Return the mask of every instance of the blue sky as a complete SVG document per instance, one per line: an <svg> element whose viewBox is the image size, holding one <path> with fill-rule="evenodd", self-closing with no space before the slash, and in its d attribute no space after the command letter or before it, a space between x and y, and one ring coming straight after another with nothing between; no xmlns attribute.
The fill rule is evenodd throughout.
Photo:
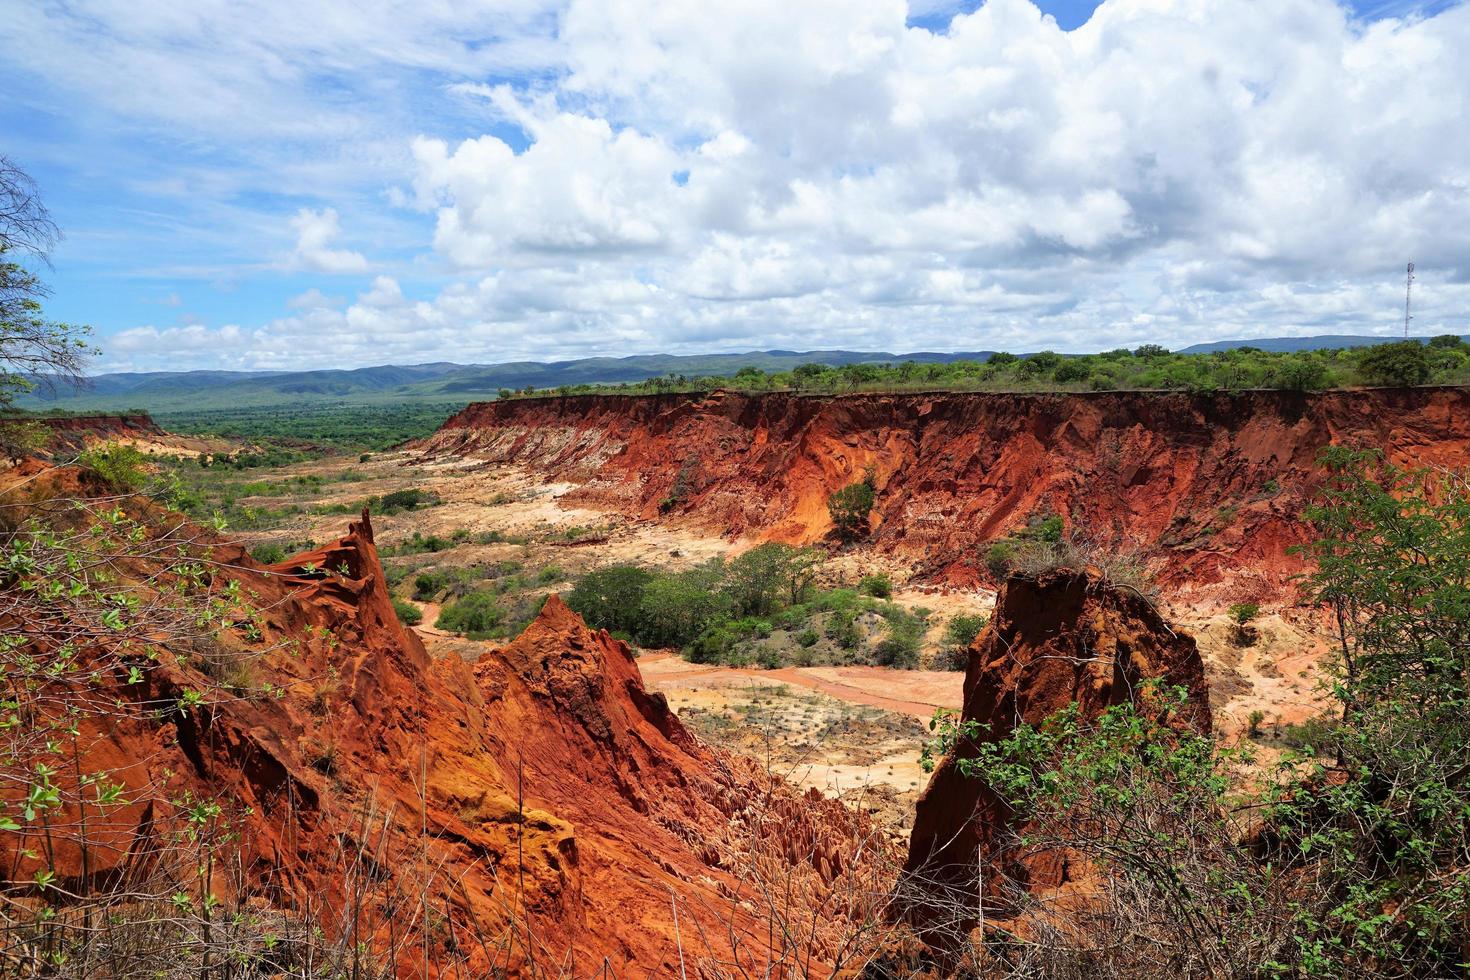
<svg viewBox="0 0 1470 980"><path fill-rule="evenodd" d="M823 11L762 0L677 4L635 0L508 0L467 9L396 2L132 3L89 0L25 4L0 21L0 63L9 96L0 107L0 149L35 175L67 237L53 257L51 315L95 326L105 369L326 366L778 347L1093 349L1143 341L1179 344L1225 336L1390 331L1405 260L1421 268L1420 329L1470 330L1470 146L1461 117L1470 101L1470 13L1462 2L1362 0L1349 9L1327 0L994 0L978 3L835 0Z"/></svg>

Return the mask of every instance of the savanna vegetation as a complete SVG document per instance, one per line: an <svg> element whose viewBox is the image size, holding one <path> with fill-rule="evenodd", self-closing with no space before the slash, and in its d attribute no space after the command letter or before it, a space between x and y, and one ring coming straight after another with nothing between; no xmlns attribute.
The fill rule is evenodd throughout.
<svg viewBox="0 0 1470 980"><path fill-rule="evenodd" d="M1469 970L1470 902L1470 474L1409 471L1390 466L1378 454L1338 448L1326 453L1327 483L1307 514L1318 536L1304 551L1316 565L1304 582L1304 598L1335 625L1330 694L1336 711L1290 731L1291 752L1241 792L1240 768L1250 753L1171 726L1184 692L1157 688L1138 702L1087 721L1071 709L993 742L974 726L938 719L941 751L962 734L978 740L978 748L956 764L1007 800L1021 829L999 844L1085 861L1097 871L1088 903L1026 907L1039 924L1024 934L995 930L972 952L982 972L1022 975L1117 977L1457 977ZM1232 615L1246 627L1256 611L1241 605Z"/></svg>
<svg viewBox="0 0 1470 980"><path fill-rule="evenodd" d="M819 663L869 663L916 668L929 613L925 610L904 608L886 599L892 588L885 576L869 576L860 589L819 589L814 582L820 552L769 542L727 561L715 560L688 571L672 572L632 565L611 566L583 575L567 598L568 605L594 626L605 628L639 646L679 648L691 661L739 666L809 665Z"/></svg>
<svg viewBox="0 0 1470 980"><path fill-rule="evenodd" d="M265 442L293 446L318 453L327 448L343 451L376 451L431 434L452 414L465 406L467 401L459 402L363 404L285 404L231 408L205 408L189 411L156 412L154 419L168 431L186 434L235 438L251 442Z"/></svg>
<svg viewBox="0 0 1470 980"><path fill-rule="evenodd" d="M755 392L772 391L824 394L867 391L937 390L1018 392L1144 390L1171 390L1206 393L1268 389L1307 391L1353 386L1391 386L1470 383L1470 347L1456 335L1445 335L1424 343L1412 340L1369 347L1276 353L1246 346L1218 352L1184 354L1154 344L1087 355L1065 355L1050 351L1019 355L998 352L985 361L860 363L834 367L814 362L775 372L748 366L731 375L708 376L675 375L616 385L568 385L546 390L503 391L502 398L544 394L699 392L721 388Z"/></svg>

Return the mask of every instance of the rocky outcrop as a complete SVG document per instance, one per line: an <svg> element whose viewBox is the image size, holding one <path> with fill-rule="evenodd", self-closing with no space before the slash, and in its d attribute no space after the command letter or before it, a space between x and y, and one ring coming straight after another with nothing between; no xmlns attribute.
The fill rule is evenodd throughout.
<svg viewBox="0 0 1470 980"><path fill-rule="evenodd" d="M100 693L135 707L82 726L77 772L105 770L123 783L126 802L90 831L88 852L59 850L53 864L73 892L156 880L185 822L180 800L221 801L221 871L212 887L227 909L265 907L312 920L329 935L396 961L399 975L510 975L554 971L668 976L706 963L755 969L792 948L772 949L772 915L800 912L800 954L822 964L838 960L842 933L833 912L807 923L807 909L834 906L841 888L873 849L867 825L834 801L793 791L778 779L700 743L681 724L660 695L646 692L630 649L604 632L591 630L554 595L520 638L469 663L453 656L436 660L396 618L366 512L341 540L273 567L259 566L236 544L197 530L188 547L206 549L212 592L239 604L233 629L166 652L140 683L104 677ZM20 836L0 834L0 857L16 881L33 871ZM85 494L74 470L65 470L60 493ZM150 572L144 559L128 573L142 581ZM76 825L58 813L52 827Z"/></svg>
<svg viewBox="0 0 1470 980"><path fill-rule="evenodd" d="M1007 804L982 779L962 774L959 759L975 757L978 741L1002 742L1022 724L1038 725L1075 702L1081 722L1092 721L1110 707L1130 702L1146 710L1143 691L1152 678L1189 692L1183 707L1168 717L1169 724L1207 733L1212 725L1203 665L1192 637L1173 630L1141 595L1105 583L1096 573L1063 569L1033 577L1011 576L1000 593L994 617L970 646L961 721L978 725L973 738L962 739L938 765L917 804L901 893L911 921L923 932L950 937L960 936L977 921L983 903L991 916L1007 914L1007 900L998 882L1016 883L1033 892L1063 890L1080 871L1053 853L1036 859L1010 846L1020 833Z"/></svg>
<svg viewBox="0 0 1470 980"><path fill-rule="evenodd" d="M872 468L878 489L871 544L933 579L965 584L985 578L984 546L1044 512L1061 514L1074 531L1108 546L1138 547L1151 553L1166 587L1216 592L1228 602L1281 596L1301 564L1286 549L1306 538L1301 509L1322 475L1315 462L1325 445L1341 443L1380 447L1397 461L1419 464L1462 462L1470 452L1470 391L1459 387L1305 393L1258 391L1228 395L1128 392L1081 394L920 393L807 396L785 393L534 398L470 405L422 444L424 452L522 464L577 487L565 499L649 519L670 515L731 535L809 544L831 532L826 497Z"/></svg>
<svg viewBox="0 0 1470 980"><path fill-rule="evenodd" d="M148 414L118 414L17 417L16 422L32 423L42 428L46 434L45 450L52 453L75 452L97 443L112 441L154 440L167 435Z"/></svg>

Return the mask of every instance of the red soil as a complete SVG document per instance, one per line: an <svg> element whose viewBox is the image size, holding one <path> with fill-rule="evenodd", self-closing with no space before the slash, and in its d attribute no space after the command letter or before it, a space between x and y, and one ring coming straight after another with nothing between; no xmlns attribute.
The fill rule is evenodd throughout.
<svg viewBox="0 0 1470 980"><path fill-rule="evenodd" d="M185 689L211 689L198 671L163 658L139 686L115 677L101 693L162 709L83 729L80 770L110 770L127 785L128 805L115 812L86 858L90 881L82 881L82 854L62 848L56 859L64 887L75 892L139 879L156 865L172 804L186 793L225 800L240 832L239 878L218 877L220 898L317 915L330 933L346 929L356 889L365 894L360 932L384 955L397 954L399 975L422 974L425 952L417 938L391 951L426 908L435 920L428 974L532 973L530 960L589 975L607 961L614 975L667 975L720 961L729 969L737 936L741 969L764 970L773 912L793 911L807 929L786 951L830 964L839 934L837 883L863 868L866 826L832 800L793 791L747 762L712 750L686 731L660 695L647 693L627 646L590 629L555 596L520 638L469 665L456 656L433 660L417 637L397 623L366 513L338 542L271 568L260 567L235 543L213 541L216 588L235 580L260 614L261 637L228 632L218 640L226 650L265 650L250 668L254 683L280 687L280 696L215 696L191 711L177 707ZM20 834L0 834L0 861L22 879L34 870ZM82 494L76 470L57 470L58 493ZM758 883L778 898L758 900Z"/></svg>
<svg viewBox="0 0 1470 980"><path fill-rule="evenodd" d="M87 415L46 417L33 420L50 431L51 437L47 448L52 451L67 449L78 450L94 443L112 440L156 439L167 435L148 414L127 415Z"/></svg>
<svg viewBox="0 0 1470 980"><path fill-rule="evenodd" d="M1464 463L1470 455L1470 388L1417 388L1299 393L1263 391L1214 396L1173 393L1018 394L969 393L871 394L828 397L717 392L708 395L596 396L520 399L469 405L421 445L427 452L522 464L578 487L564 499L652 520L665 512L729 536L812 544L831 532L826 497L872 468L879 491L870 541L877 550L911 562L923 577L960 584L985 579L984 546L1045 511L1062 514L1072 528L1109 546L1134 545L1152 554L1165 583L1173 589L1206 589L1229 601L1284 596L1299 565L1285 550L1306 537L1298 515L1321 475L1315 461L1327 444L1371 445L1408 464Z"/></svg>

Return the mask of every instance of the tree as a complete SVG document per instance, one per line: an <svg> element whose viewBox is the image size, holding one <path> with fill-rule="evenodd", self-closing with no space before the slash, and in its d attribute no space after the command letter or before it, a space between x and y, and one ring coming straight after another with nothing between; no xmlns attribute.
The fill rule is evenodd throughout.
<svg viewBox="0 0 1470 980"><path fill-rule="evenodd" d="M36 182L8 157L0 155L0 252L27 253L44 260L61 237L59 230L41 199Z"/></svg>
<svg viewBox="0 0 1470 980"><path fill-rule="evenodd" d="M1377 386L1408 387L1428 383L1432 369L1426 348L1417 341L1403 341L1364 348L1358 357L1358 370L1366 383Z"/></svg>
<svg viewBox="0 0 1470 980"><path fill-rule="evenodd" d="M59 379L74 382L80 379L88 349L83 339L87 328L48 321L43 315L41 300L50 293L38 277L14 259L25 254L44 262L60 235L39 197L35 182L6 157L0 157L0 409L10 406L17 395L33 388L37 380L50 384Z"/></svg>
<svg viewBox="0 0 1470 980"><path fill-rule="evenodd" d="M876 500L875 489L871 483L865 480L847 486L833 493L828 500L829 512L838 535L845 540L853 540L865 534L869 527L870 515Z"/></svg>
<svg viewBox="0 0 1470 980"><path fill-rule="evenodd" d="M1460 335L1450 334L1434 336L1429 342L1430 348L1447 349L1460 349L1466 346Z"/></svg>
<svg viewBox="0 0 1470 980"><path fill-rule="evenodd" d="M1302 354L1287 358L1271 375L1271 386L1284 390L1303 391L1319 390L1328 386L1330 378L1326 365L1310 354Z"/></svg>
<svg viewBox="0 0 1470 980"><path fill-rule="evenodd" d="M593 627L633 634L637 629L645 591L654 577L653 573L641 567L625 565L608 567L591 572L580 580L566 599L567 605Z"/></svg>
<svg viewBox="0 0 1470 980"><path fill-rule="evenodd" d="M774 542L761 545L738 556L726 564L724 589L730 598L735 614L739 616L769 616L783 600L790 604L798 603L810 587L820 555L812 550Z"/></svg>

